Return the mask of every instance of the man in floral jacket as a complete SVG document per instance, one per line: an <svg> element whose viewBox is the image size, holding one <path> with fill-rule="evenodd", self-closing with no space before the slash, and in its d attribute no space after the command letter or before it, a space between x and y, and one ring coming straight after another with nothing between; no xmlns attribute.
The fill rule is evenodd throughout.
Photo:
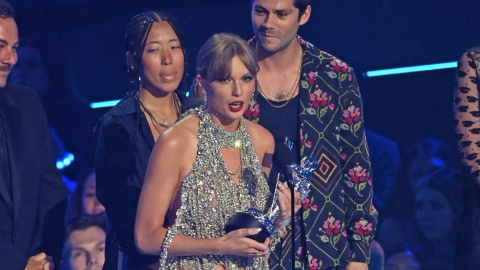
<svg viewBox="0 0 480 270"><path fill-rule="evenodd" d="M309 195L302 201L294 202L303 206L293 220L294 231L290 225L282 241L271 256L271 269L368 269L370 245L376 229L377 214L372 205L372 185L370 165L364 131L362 106L360 94L353 70L344 62L325 52L321 51L297 36L297 29L308 21L311 11L310 0L251 0L253 25L255 37L249 41L258 58L260 69L257 79L257 90L246 112L245 117L264 126L274 135L276 142L274 162L270 178L275 181L285 174L285 167L292 162L298 163L303 156L314 156L318 161L318 166L313 175Z"/></svg>

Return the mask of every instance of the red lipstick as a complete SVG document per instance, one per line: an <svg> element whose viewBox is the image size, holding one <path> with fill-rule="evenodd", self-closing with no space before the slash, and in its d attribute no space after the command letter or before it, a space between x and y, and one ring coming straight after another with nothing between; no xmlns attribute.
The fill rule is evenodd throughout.
<svg viewBox="0 0 480 270"><path fill-rule="evenodd" d="M239 100L235 101L229 104L229 109L233 112L238 112L242 110L243 108L244 103L245 102Z"/></svg>

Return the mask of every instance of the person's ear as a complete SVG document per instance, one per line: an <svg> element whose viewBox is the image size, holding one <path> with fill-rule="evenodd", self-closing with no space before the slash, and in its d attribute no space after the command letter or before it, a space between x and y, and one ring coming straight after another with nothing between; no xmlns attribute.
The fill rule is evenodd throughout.
<svg viewBox="0 0 480 270"><path fill-rule="evenodd" d="M299 21L299 25L302 25L308 22L309 19L311 14L311 5L308 5L304 12L301 16Z"/></svg>
<svg viewBox="0 0 480 270"><path fill-rule="evenodd" d="M126 52L127 65L129 69L134 70L135 70L135 64L134 55L132 53L128 52Z"/></svg>
<svg viewBox="0 0 480 270"><path fill-rule="evenodd" d="M202 96L206 95L205 89L203 85L204 81L201 76L202 75L197 75L196 77L196 81L195 85L194 90L198 98L199 97L204 97Z"/></svg>

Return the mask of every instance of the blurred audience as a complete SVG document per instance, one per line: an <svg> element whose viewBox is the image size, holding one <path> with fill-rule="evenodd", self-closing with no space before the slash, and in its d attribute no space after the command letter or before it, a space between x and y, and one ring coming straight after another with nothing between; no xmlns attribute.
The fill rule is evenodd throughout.
<svg viewBox="0 0 480 270"><path fill-rule="evenodd" d="M98 200L96 193L96 178L95 174L94 169L88 169L83 172L78 181L75 189L70 198L67 210L66 218L65 218L67 222L80 216L86 214L93 215L105 212L105 208Z"/></svg>
<svg viewBox="0 0 480 270"><path fill-rule="evenodd" d="M65 242L62 254L61 270L98 270L102 269L105 259L105 248L106 226L105 213L94 215L82 215L67 222Z"/></svg>
<svg viewBox="0 0 480 270"><path fill-rule="evenodd" d="M418 184L419 179L447 165L453 166L455 158L454 150L440 140L433 138L424 138L418 143L406 149L403 154L396 181L389 195L383 212L379 213L383 216L377 239L385 250L407 243L411 243L415 238L416 231L415 226L414 199L414 192L415 188Z"/></svg>
<svg viewBox="0 0 480 270"><path fill-rule="evenodd" d="M420 265L418 261L415 257L411 250L405 247L398 247L398 248L390 250L390 252L386 254L385 270L421 270Z"/></svg>
<svg viewBox="0 0 480 270"><path fill-rule="evenodd" d="M385 254L383 249L377 240L373 240L370 246L371 247L370 254L369 270L384 270Z"/></svg>
<svg viewBox="0 0 480 270"><path fill-rule="evenodd" d="M396 142L390 139L368 129L365 129L365 133L368 145L372 171L373 191L373 203L381 215L379 217L381 220L383 210L389 194L395 182L396 175L400 164L400 156L397 144Z"/></svg>
<svg viewBox="0 0 480 270"><path fill-rule="evenodd" d="M13 83L27 86L35 90L39 97L45 110L48 122L58 136L62 140L59 142L54 140L54 144L64 144L63 148L65 148L74 155L74 159L73 163L62 171L69 179L78 179L79 175L84 168L93 166L95 144L94 143L93 128L95 126L98 116L94 110L90 108L88 103L75 93L73 79L68 73L68 68L61 50L48 42L40 40L35 40L35 46L23 43L17 50L18 56L18 62L12 70L9 80ZM51 138L56 138L53 134Z"/></svg>
<svg viewBox="0 0 480 270"><path fill-rule="evenodd" d="M456 234L461 233L455 225L459 225L459 218L462 211L459 193L460 189L460 184L455 178L455 170L450 167L445 167L437 170L419 179L415 194L415 211L416 223L419 229L419 235L414 244L414 252L421 266L421 270L437 269L443 269L447 270L454 269Z"/></svg>

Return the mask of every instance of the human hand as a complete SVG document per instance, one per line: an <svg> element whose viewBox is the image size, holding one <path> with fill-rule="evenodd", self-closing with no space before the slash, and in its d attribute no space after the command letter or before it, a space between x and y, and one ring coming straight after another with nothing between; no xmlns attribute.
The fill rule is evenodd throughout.
<svg viewBox="0 0 480 270"><path fill-rule="evenodd" d="M290 224L291 218L291 191L288 186L287 182L283 183L279 183L277 189L278 199L280 210L280 215L274 220L275 228L278 229L284 227ZM299 197L299 192L294 191L294 202L295 200L294 209L295 214L300 208L301 206L301 200Z"/></svg>
<svg viewBox="0 0 480 270"><path fill-rule="evenodd" d="M368 270L368 264L360 262L350 261L352 262L349 262L346 268L346 270Z"/></svg>
<svg viewBox="0 0 480 270"><path fill-rule="evenodd" d="M42 252L42 253L37 254L30 257L28 261L27 265L24 270L53 270L54 268L53 257L49 256Z"/></svg>
<svg viewBox="0 0 480 270"><path fill-rule="evenodd" d="M260 256L266 256L269 252L270 238L267 238L264 243L260 243L250 238L246 237L247 236L258 234L260 232L255 228L245 228L232 231L221 237L216 239L220 240L219 247L219 254L225 254L237 256L251 257L252 258Z"/></svg>

